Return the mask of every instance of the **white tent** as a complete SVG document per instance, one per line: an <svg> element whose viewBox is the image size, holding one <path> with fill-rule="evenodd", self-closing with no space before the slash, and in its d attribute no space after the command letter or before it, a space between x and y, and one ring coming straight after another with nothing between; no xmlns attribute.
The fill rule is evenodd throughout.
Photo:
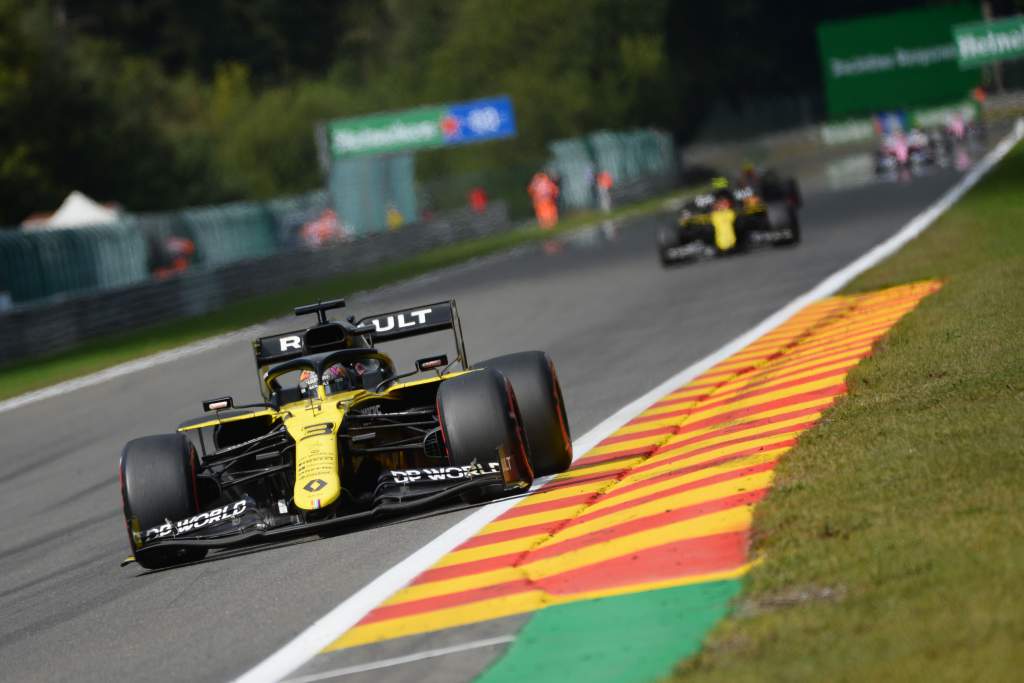
<svg viewBox="0 0 1024 683"><path fill-rule="evenodd" d="M77 190L70 193L55 212L47 218L24 223L24 227L28 229L37 229L78 227L107 224L115 222L120 219L120 214L117 210L105 207Z"/></svg>

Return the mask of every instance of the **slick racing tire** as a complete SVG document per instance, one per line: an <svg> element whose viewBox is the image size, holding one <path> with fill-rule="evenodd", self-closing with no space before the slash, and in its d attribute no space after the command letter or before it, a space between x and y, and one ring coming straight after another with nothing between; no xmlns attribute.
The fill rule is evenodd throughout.
<svg viewBox="0 0 1024 683"><path fill-rule="evenodd" d="M780 245L785 246L791 246L800 243L801 239L801 228L798 214L796 208L789 206L787 208L789 220L789 226L791 233L791 237L780 242Z"/></svg>
<svg viewBox="0 0 1024 683"><path fill-rule="evenodd" d="M668 255L668 250L679 245L679 241L676 229L668 227L664 227L658 230L657 242L659 258L663 266L668 266L674 263L674 259Z"/></svg>
<svg viewBox="0 0 1024 683"><path fill-rule="evenodd" d="M162 525L168 520L173 522L199 513L195 474L197 466L197 455L191 443L181 434L167 434L139 438L129 442L121 453L120 474L124 513L128 529L129 540L137 563L147 569L158 569L181 563L200 560L207 554L205 548L137 548L133 528L142 534L148 529Z"/></svg>
<svg viewBox="0 0 1024 683"><path fill-rule="evenodd" d="M795 207L785 202L774 202L768 205L768 212L770 225L770 229L777 230L787 227L790 232L790 237L782 239L775 243L776 246L791 246L799 243L801 239L801 233L798 214Z"/></svg>
<svg viewBox="0 0 1024 683"><path fill-rule="evenodd" d="M529 467L526 440L515 396L508 381L496 370L484 369L441 382L437 395L437 410L443 440L452 467L479 466L486 469L505 455L522 470L523 483L532 484L533 474ZM476 503L501 497L505 490L504 483L491 483L463 493L461 498L468 503Z"/></svg>
<svg viewBox="0 0 1024 683"><path fill-rule="evenodd" d="M803 199L798 182L795 178L787 180L787 187L790 200L794 209L799 209L803 207Z"/></svg>
<svg viewBox="0 0 1024 683"><path fill-rule="evenodd" d="M522 418L527 440L530 464L536 476L547 476L567 470L572 461L572 443L562 393L553 362L543 351L528 351L498 357L482 362L476 366L497 370L511 382Z"/></svg>

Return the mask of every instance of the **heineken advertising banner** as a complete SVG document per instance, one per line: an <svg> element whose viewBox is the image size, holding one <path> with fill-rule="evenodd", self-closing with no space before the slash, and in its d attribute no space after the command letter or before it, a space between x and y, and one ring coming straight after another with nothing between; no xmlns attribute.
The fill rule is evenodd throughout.
<svg viewBox="0 0 1024 683"><path fill-rule="evenodd" d="M952 38L954 25L980 19L978 4L954 4L871 16L857 19L822 23L817 32L829 114L832 118L960 100L980 81L980 73L977 69L961 70L958 64L958 49Z"/></svg>
<svg viewBox="0 0 1024 683"><path fill-rule="evenodd" d="M333 120L326 125L328 147L333 158L401 152L512 137L516 134L515 121L511 100L506 96L491 98L456 104L426 107L398 112L375 114L361 117Z"/></svg>
<svg viewBox="0 0 1024 683"><path fill-rule="evenodd" d="M958 52L959 64L961 68L971 68L1002 60L1024 57L1024 15L990 22L976 22L957 25L952 29Z"/></svg>

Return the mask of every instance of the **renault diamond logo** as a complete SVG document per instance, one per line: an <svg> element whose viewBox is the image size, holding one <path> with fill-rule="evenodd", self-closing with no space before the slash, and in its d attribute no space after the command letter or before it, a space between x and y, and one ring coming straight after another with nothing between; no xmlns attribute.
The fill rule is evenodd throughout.
<svg viewBox="0 0 1024 683"><path fill-rule="evenodd" d="M320 479L315 479L309 481L303 488L307 491L312 493L317 492L327 486L326 482Z"/></svg>

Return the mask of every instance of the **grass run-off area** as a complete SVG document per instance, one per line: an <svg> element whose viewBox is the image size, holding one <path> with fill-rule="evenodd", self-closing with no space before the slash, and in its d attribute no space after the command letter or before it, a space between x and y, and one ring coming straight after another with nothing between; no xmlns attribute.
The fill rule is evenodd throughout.
<svg viewBox="0 0 1024 683"><path fill-rule="evenodd" d="M1022 680L1024 669L1024 147L1019 145L996 169L929 230L891 258L853 282L847 294L925 279L939 278L945 286L903 319L849 377L849 393L781 460L771 492L755 513L752 552L762 560L752 571L731 616L714 628L701 653L679 665L672 681L983 681Z"/></svg>
<svg viewBox="0 0 1024 683"><path fill-rule="evenodd" d="M90 373L127 361L194 341L289 314L294 306L316 300L350 295L406 279L467 260L578 230L606 219L622 220L662 210L667 201L695 192L691 189L678 191L664 196L623 207L606 216L595 212L585 212L572 215L553 230L543 231L532 223L501 233L437 248L411 258L361 271L334 277L236 302L222 310L88 341L77 348L48 357L36 358L0 367L0 400L60 381Z"/></svg>

